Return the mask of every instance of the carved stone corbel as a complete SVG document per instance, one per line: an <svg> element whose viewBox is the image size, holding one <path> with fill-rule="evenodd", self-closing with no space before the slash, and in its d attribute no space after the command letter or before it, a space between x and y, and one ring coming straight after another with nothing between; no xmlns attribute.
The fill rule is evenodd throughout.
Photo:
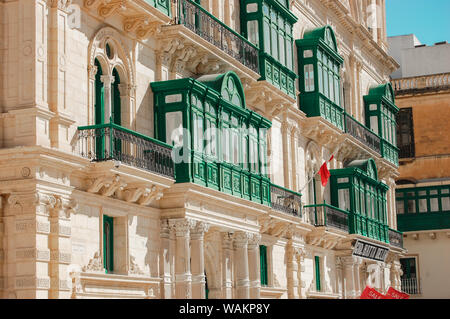
<svg viewBox="0 0 450 319"><path fill-rule="evenodd" d="M102 193L103 196L109 197L113 195L118 189L122 190L128 185L125 183L121 182L120 176L118 175L116 175L111 183L106 184L105 187L106 187L104 191Z"/></svg>
<svg viewBox="0 0 450 319"><path fill-rule="evenodd" d="M127 1L125 0L109 0L106 2L101 3L98 8L98 13L101 17L106 18L107 18L114 14L117 10L125 11L127 7L126 5Z"/></svg>
<svg viewBox="0 0 450 319"><path fill-rule="evenodd" d="M153 188L147 189L145 191L145 193L144 193L139 201L139 204L143 206L149 206L152 202L157 201L159 201L163 196L163 190L161 189L159 189L155 186L151 187Z"/></svg>

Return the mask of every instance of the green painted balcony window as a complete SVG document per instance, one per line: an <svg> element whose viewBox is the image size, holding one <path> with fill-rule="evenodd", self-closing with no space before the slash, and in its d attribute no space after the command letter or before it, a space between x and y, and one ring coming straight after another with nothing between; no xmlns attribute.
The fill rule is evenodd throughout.
<svg viewBox="0 0 450 319"><path fill-rule="evenodd" d="M434 186L396 189L396 202L398 225L399 231L414 231L440 229L445 229L450 228L450 185L443 186Z"/></svg>
<svg viewBox="0 0 450 319"><path fill-rule="evenodd" d="M296 40L298 51L299 81L300 97L300 108L310 117L321 116L343 131L344 127L344 110L341 105L340 90L340 69L344 60L338 53L336 39L333 30L330 26L320 28L305 32L304 38L300 40Z"/></svg>
<svg viewBox="0 0 450 319"><path fill-rule="evenodd" d="M388 186L378 180L377 168L374 159L367 160L358 160L351 162L345 169L330 170L331 176L331 195L332 205L341 209L349 212L349 226L351 234L359 234L371 238L385 242L389 242L389 228L387 222L387 194Z"/></svg>
<svg viewBox="0 0 450 319"><path fill-rule="evenodd" d="M267 246L261 245L260 248L260 268L261 282L261 286L268 286L268 269L267 250Z"/></svg>
<svg viewBox="0 0 450 319"><path fill-rule="evenodd" d="M241 0L241 27L242 35L259 48L260 68L261 80L266 80L290 96L295 97L295 84L296 75L294 71L293 54L293 26L298 19L293 14L289 9L289 2L286 0Z"/></svg>
<svg viewBox="0 0 450 319"><path fill-rule="evenodd" d="M395 104L395 98L393 89L390 83L387 83L371 88L368 95L364 97L366 119L366 126L370 128L374 133L380 136L381 140L381 150L382 156L394 164L398 166L399 162L399 150L397 147L396 120L396 116L399 111L398 107Z"/></svg>
<svg viewBox="0 0 450 319"><path fill-rule="evenodd" d="M319 292L322 290L321 287L321 261L319 256L315 256L314 262L315 266L315 277L316 287L316 291Z"/></svg>
<svg viewBox="0 0 450 319"><path fill-rule="evenodd" d="M103 218L103 254L104 266L106 273L110 273L114 271L114 219L108 216L104 215Z"/></svg>
<svg viewBox="0 0 450 319"><path fill-rule="evenodd" d="M267 139L266 132L271 126L271 122L258 114L246 108L244 92L239 77L233 72L229 72L219 75L208 75L195 79L181 79L169 81L151 83L154 94L155 116L155 133L158 139L174 146L176 179L177 183L187 183L191 182L263 204L270 205L270 181L267 175Z"/></svg>
<svg viewBox="0 0 450 319"><path fill-rule="evenodd" d="M162 12L169 16L171 16L170 0L144 0L152 6L156 8Z"/></svg>

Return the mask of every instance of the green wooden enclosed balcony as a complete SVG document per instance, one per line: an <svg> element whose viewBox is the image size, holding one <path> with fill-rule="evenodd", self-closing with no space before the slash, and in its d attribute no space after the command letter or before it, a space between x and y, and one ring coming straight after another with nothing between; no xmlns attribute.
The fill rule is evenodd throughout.
<svg viewBox="0 0 450 319"><path fill-rule="evenodd" d="M351 162L347 167L342 169L330 170L331 176L331 204L349 213L349 232L352 234L357 234L388 243L389 241L389 227L387 223L387 197L388 186L378 180L377 168L374 159L367 160L359 160Z"/></svg>
<svg viewBox="0 0 450 319"><path fill-rule="evenodd" d="M397 226L399 230L404 232L415 231L450 229L450 185L443 185L439 186L434 186L396 189Z"/></svg>
<svg viewBox="0 0 450 319"><path fill-rule="evenodd" d="M340 209L331 205L325 204L318 204L316 205L310 205L304 206L305 212L309 217L310 223L317 227L331 227L345 232L349 232L349 223L348 212Z"/></svg>
<svg viewBox="0 0 450 319"><path fill-rule="evenodd" d="M340 90L340 69L344 60L338 53L336 39L333 29L329 26L306 31L303 39L296 40L299 70L300 108L306 113L308 117L322 117L341 130L344 130L344 110L341 105Z"/></svg>
<svg viewBox="0 0 450 319"><path fill-rule="evenodd" d="M364 97L366 119L366 124L368 128L381 138L381 156L396 166L399 166L399 148L397 148L397 138L396 129L397 125L396 120L396 116L399 111L398 107L395 104L395 98L393 89L391 83L387 83L370 88L369 94Z"/></svg>
<svg viewBox="0 0 450 319"><path fill-rule="evenodd" d="M267 131L271 126L271 122L254 112L246 108L244 92L239 78L233 71L224 74L203 76L197 79L190 78L150 83L154 94L155 118L155 133L158 139L174 146L176 177L176 183L194 183L258 203L270 206L270 180L267 175Z"/></svg>
<svg viewBox="0 0 450 319"><path fill-rule="evenodd" d="M172 159L172 148L171 146L149 137L127 129L113 123L90 126L79 127L76 137L76 150L79 155L95 162L118 161L133 167L146 170L169 178L174 178L174 165Z"/></svg>

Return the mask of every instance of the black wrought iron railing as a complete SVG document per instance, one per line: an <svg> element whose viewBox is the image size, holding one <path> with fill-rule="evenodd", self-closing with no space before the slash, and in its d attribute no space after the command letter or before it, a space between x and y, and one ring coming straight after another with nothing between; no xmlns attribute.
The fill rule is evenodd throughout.
<svg viewBox="0 0 450 319"><path fill-rule="evenodd" d="M183 25L209 42L237 60L241 63L255 72L259 73L259 51L257 47L223 23L199 5L189 0L179 0L178 15L177 23Z"/></svg>
<svg viewBox="0 0 450 319"><path fill-rule="evenodd" d="M165 177L174 178L174 164L172 158L172 147L166 144L136 132L127 129L115 124L108 124L83 127L78 128L76 148L76 152L83 157L98 162L113 160L119 161L125 164L165 176Z"/></svg>
<svg viewBox="0 0 450 319"><path fill-rule="evenodd" d="M381 155L381 141L379 137L362 124L360 123L348 114L345 113L345 132L356 138L358 140L368 146L375 151Z"/></svg>
<svg viewBox="0 0 450 319"><path fill-rule="evenodd" d="M403 235L402 233L395 230L389 229L389 241L391 245L401 248L403 248Z"/></svg>
<svg viewBox="0 0 450 319"><path fill-rule="evenodd" d="M295 216L300 217L302 216L301 209L301 194L292 191L277 185L271 184L271 205L273 209Z"/></svg>
<svg viewBox="0 0 450 319"><path fill-rule="evenodd" d="M310 205L304 206L305 213L309 218L309 222L313 225L317 227L332 227L347 232L349 231L349 226L348 213L345 211L327 204L319 204L317 205Z"/></svg>
<svg viewBox="0 0 450 319"><path fill-rule="evenodd" d="M417 278L402 278L401 281L401 288L402 292L406 293L410 295L416 295L421 294L421 291L419 281Z"/></svg>

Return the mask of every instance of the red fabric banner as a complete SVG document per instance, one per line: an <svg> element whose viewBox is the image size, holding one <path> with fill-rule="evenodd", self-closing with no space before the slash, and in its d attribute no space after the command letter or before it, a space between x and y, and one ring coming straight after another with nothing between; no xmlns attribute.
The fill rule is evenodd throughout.
<svg viewBox="0 0 450 319"><path fill-rule="evenodd" d="M325 162L320 169L319 173L321 177L322 186L325 187L327 184L331 175L329 171L327 166L327 162Z"/></svg>
<svg viewBox="0 0 450 319"><path fill-rule="evenodd" d="M404 293L401 292L394 289L395 288L390 287L385 297L385 299L409 299L410 297L408 294Z"/></svg>
<svg viewBox="0 0 450 319"><path fill-rule="evenodd" d="M363 292L360 298L361 299L386 299L384 295L380 293L376 290L368 286L367 286Z"/></svg>

